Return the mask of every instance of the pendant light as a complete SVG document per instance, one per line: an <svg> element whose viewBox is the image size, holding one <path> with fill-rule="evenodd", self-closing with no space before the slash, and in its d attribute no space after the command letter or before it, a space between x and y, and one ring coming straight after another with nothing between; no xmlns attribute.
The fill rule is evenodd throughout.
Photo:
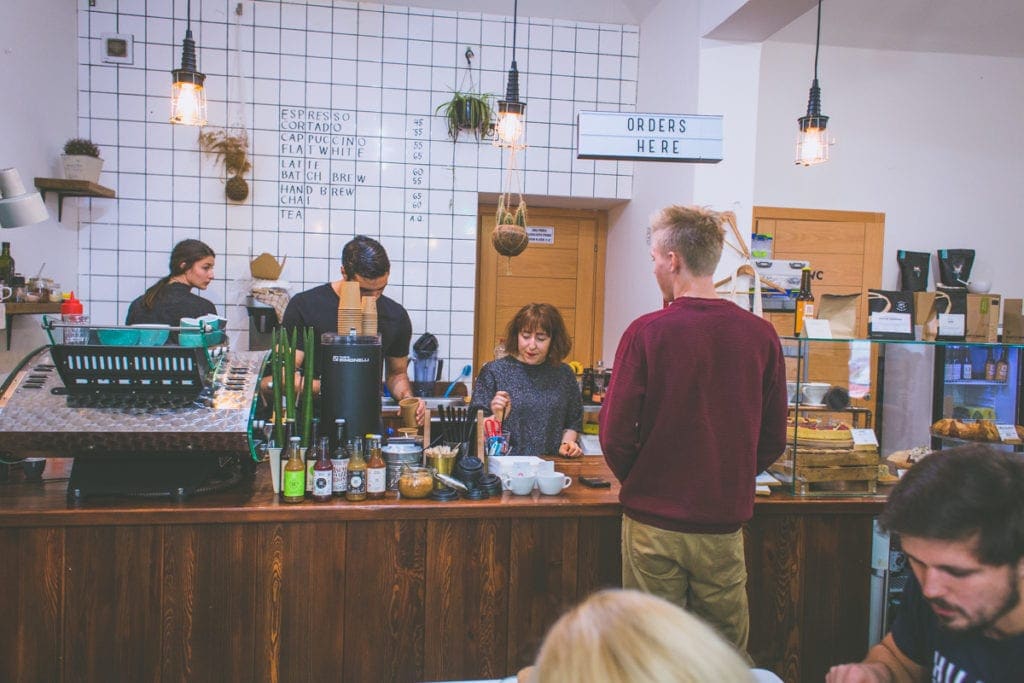
<svg viewBox="0 0 1024 683"><path fill-rule="evenodd" d="M498 101L498 114L495 130L496 135L495 144L499 147L517 149L525 147L523 140L525 131L525 113L526 103L519 100L519 76L515 53L517 38L517 18L518 0L514 0L512 59L508 75L505 99Z"/></svg>
<svg viewBox="0 0 1024 683"><path fill-rule="evenodd" d="M818 58L820 46L821 12L821 0L819 0L818 5L814 68L814 76L810 90L806 115L798 118L799 131L797 140L795 164L809 166L823 163L829 160L829 149L830 143L826 129L829 117L821 114L821 104L818 77Z"/></svg>
<svg viewBox="0 0 1024 683"><path fill-rule="evenodd" d="M190 25L191 13L191 0L187 2L187 29L183 43L181 68L172 70L173 80L171 99L171 113L170 122L176 124L203 126L207 121L206 95L203 85L206 76L197 70L195 43Z"/></svg>

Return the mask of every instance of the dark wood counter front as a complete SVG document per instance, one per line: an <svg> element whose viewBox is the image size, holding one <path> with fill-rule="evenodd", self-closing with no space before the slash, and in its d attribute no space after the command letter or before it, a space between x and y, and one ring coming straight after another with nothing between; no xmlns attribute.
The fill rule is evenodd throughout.
<svg viewBox="0 0 1024 683"><path fill-rule="evenodd" d="M20 481L20 472L0 486L0 599L6 610L0 625L0 681L188 680L193 681L426 681L506 676L531 661L547 627L566 609L599 587L620 585L618 488L589 490L574 479L580 472L612 478L599 457L579 461L557 462L575 482L560 496L510 496L475 502L444 503L387 499L383 502L285 505L273 497L265 464L252 482L233 491L199 497L185 503L123 499L91 500L78 509L66 506L64 481L53 478L35 486ZM882 499L792 499L775 495L759 501L747 534L752 618L751 651L759 665L774 669L787 680L820 680L827 663L859 657L865 651L870 522Z"/></svg>

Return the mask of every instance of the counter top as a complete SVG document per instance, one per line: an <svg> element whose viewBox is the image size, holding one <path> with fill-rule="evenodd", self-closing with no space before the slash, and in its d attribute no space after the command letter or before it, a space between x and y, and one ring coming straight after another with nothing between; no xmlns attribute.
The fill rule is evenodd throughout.
<svg viewBox="0 0 1024 683"><path fill-rule="evenodd" d="M339 498L326 503L285 504L272 491L267 462L259 463L255 478L224 492L199 495L183 503L159 499L117 497L91 498L81 505L69 506L66 500L67 477L72 463L71 459L49 459L43 483L32 484L23 481L20 471L12 471L10 481L0 484L0 525L12 527L59 525L78 526L112 524L194 524L227 522L304 521L379 521L385 519L534 518L574 516L593 517L617 516L622 512L618 500L620 486L612 475L602 457L586 456L576 460L553 457L556 469L572 477L574 483L560 495L546 496L535 490L530 496L516 496L505 490L501 496L481 501L440 502L431 500L400 499L391 491L384 500L352 503ZM810 514L817 512L862 514L881 510L886 497L885 492L871 496L798 497L775 489L771 496L755 498L755 515ZM593 489L581 485L576 477L581 474L604 477L612 483L611 488Z"/></svg>

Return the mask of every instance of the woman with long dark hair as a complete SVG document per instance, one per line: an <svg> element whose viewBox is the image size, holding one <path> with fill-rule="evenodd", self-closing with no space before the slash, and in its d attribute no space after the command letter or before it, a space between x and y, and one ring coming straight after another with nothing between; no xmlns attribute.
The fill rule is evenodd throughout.
<svg viewBox="0 0 1024 683"><path fill-rule="evenodd" d="M126 318L126 324L163 324L177 326L183 317L198 317L208 314L216 314L216 308L212 302L191 292L194 287L204 291L214 279L215 254L213 250L203 242L195 239L187 239L177 243L171 253L169 274L159 280L131 303Z"/></svg>

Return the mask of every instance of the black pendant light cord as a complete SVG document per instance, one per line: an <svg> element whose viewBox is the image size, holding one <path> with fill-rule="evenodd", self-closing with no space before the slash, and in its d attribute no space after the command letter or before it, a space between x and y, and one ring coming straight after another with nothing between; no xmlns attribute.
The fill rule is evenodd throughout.
<svg viewBox="0 0 1024 683"><path fill-rule="evenodd" d="M190 23L191 13L191 0L187 0L187 32L190 33L191 31ZM819 23L820 21L820 2L819 4ZM820 29L820 22L819 24L819 31Z"/></svg>
<svg viewBox="0 0 1024 683"><path fill-rule="evenodd" d="M818 80L818 56L820 45L821 15L821 0L818 1L817 25L814 70L814 79Z"/></svg>
<svg viewBox="0 0 1024 683"><path fill-rule="evenodd" d="M518 0L514 0L513 35L512 56L512 60L514 64L516 60L515 52L516 50L517 36L517 12ZM820 2L819 4L819 14L820 12ZM820 13L819 15L819 23L820 21Z"/></svg>

